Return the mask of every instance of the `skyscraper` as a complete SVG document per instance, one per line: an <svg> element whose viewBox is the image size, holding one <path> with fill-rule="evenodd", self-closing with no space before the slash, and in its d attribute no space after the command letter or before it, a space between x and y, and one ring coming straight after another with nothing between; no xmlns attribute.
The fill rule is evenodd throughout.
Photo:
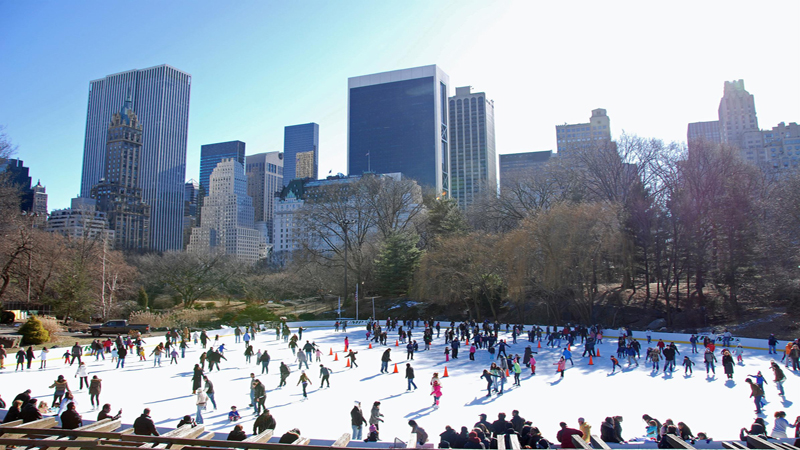
<svg viewBox="0 0 800 450"><path fill-rule="evenodd" d="M689 123L687 129L687 143L690 151L694 145L694 143L699 140L712 143L721 143L722 139L720 133L720 128L719 121L707 121L701 122Z"/></svg>
<svg viewBox="0 0 800 450"><path fill-rule="evenodd" d="M233 141L203 145L201 146L200 167L199 179L200 187L200 197L207 195L209 191L209 181L211 174L216 167L218 163L226 159L233 159L244 166L246 143L238 141Z"/></svg>
<svg viewBox="0 0 800 450"><path fill-rule="evenodd" d="M446 197L450 191L448 112L448 75L435 65L420 67L349 78L348 83L348 174L359 175L365 172L384 173L400 172L404 176L415 180L422 186L433 188Z"/></svg>
<svg viewBox="0 0 800 450"><path fill-rule="evenodd" d="M247 193L253 200L255 222L263 222L267 231L267 243L273 243L272 236L275 196L283 187L283 174L284 153L276 151L247 156L245 170L247 178Z"/></svg>
<svg viewBox="0 0 800 450"><path fill-rule="evenodd" d="M253 264L265 255L266 243L262 234L255 229L252 200L247 194L247 178L242 164L232 158L219 162L209 178L209 193L205 198L202 210L200 227L193 228L187 251L202 254L218 252L233 256L242 261Z"/></svg>
<svg viewBox="0 0 800 450"><path fill-rule="evenodd" d="M25 166L22 160L18 159L8 159L4 160L0 160L0 173L4 173L8 178L8 180L11 184L19 187L20 199L20 211L30 212L34 206L34 192L31 186L32 180L29 174L29 168Z"/></svg>
<svg viewBox="0 0 800 450"><path fill-rule="evenodd" d="M42 216L46 215L48 211L47 206L48 201L48 197L45 186L43 186L39 180L36 185L32 187L34 195L33 206L33 212Z"/></svg>
<svg viewBox="0 0 800 450"><path fill-rule="evenodd" d="M742 158L754 164L765 164L767 160L766 154L763 150L764 146L763 138L758 126L753 95L744 89L744 81L740 80L726 81L724 85L723 97L721 98L718 110L720 133L723 143L740 147Z"/></svg>
<svg viewBox="0 0 800 450"><path fill-rule="evenodd" d="M114 114L108 128L105 176L91 190L91 198L95 199L99 212L105 212L110 226L115 232L114 248L141 251L149 248L150 206L143 202L139 179L143 131L129 97L124 103L120 112Z"/></svg>
<svg viewBox="0 0 800 450"><path fill-rule="evenodd" d="M547 151L541 151L499 155L499 162L500 182L501 190L515 177L528 177L530 173L541 169L550 160L553 155L552 149Z"/></svg>
<svg viewBox="0 0 800 450"><path fill-rule="evenodd" d="M605 109L599 108L592 111L590 121L586 123L556 125L557 137L557 152L559 157L571 157L576 156L582 151L588 151L594 148L603 146L611 142L610 124L610 120Z"/></svg>
<svg viewBox="0 0 800 450"><path fill-rule="evenodd" d="M497 170L494 125L494 106L493 101L488 100L483 92L473 94L471 86L456 88L456 95L449 98L449 112L451 188L450 195L457 200L460 207L465 208L483 191L487 190L496 194L497 188Z"/></svg>
<svg viewBox="0 0 800 450"><path fill-rule="evenodd" d="M102 179L106 164L105 158L108 122L130 93L134 110L143 128L141 155L139 165L139 180L144 202L151 207L150 248L160 251L182 249L182 235L183 207L191 76L186 73L167 65L160 65L151 68L121 72L90 82L80 196L88 198L91 194L91 189Z"/></svg>
<svg viewBox="0 0 800 450"><path fill-rule="evenodd" d="M315 123L308 123L299 125L285 126L284 133L283 186L287 185L290 180L301 178L307 178L318 179L319 141L319 125Z"/></svg>
<svg viewBox="0 0 800 450"><path fill-rule="evenodd" d="M188 244L191 233L191 229L197 225L198 210L199 208L198 203L199 193L200 191L199 184L195 179L191 179L184 184L184 220L183 224L184 238L184 249Z"/></svg>

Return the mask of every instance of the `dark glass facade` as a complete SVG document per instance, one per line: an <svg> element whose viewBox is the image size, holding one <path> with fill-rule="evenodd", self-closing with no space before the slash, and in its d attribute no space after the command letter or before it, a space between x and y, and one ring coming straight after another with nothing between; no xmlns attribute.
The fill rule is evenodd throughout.
<svg viewBox="0 0 800 450"><path fill-rule="evenodd" d="M282 174L284 187L292 180L298 178L308 178L306 177L298 177L296 169L297 163L297 155L301 153L313 152L313 171L310 178L314 179L318 179L319 134L319 125L315 123L309 123L300 125L286 126L284 132L284 154Z"/></svg>
<svg viewBox="0 0 800 450"><path fill-rule="evenodd" d="M245 143L241 141L230 141L221 143L211 144L201 146L200 173L200 189L201 197L208 194L209 182L211 174L216 167L218 163L225 159L232 158L244 166L245 160Z"/></svg>
<svg viewBox="0 0 800 450"><path fill-rule="evenodd" d="M443 104L443 120L437 120L435 109L438 94L446 98L446 88L443 84L439 93L433 77L419 78L360 87L350 89L348 170L350 175L359 175L368 171L376 173L390 173L399 172L425 186L437 187L436 162L437 140L447 142L446 119L446 100ZM446 173L448 158L443 157L441 170ZM443 130L436 130L439 122L445 124ZM447 156L446 146L442 151Z"/></svg>

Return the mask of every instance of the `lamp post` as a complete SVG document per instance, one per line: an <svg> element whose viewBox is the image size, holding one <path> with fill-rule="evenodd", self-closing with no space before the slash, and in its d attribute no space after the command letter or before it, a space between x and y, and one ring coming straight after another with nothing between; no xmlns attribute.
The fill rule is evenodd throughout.
<svg viewBox="0 0 800 450"><path fill-rule="evenodd" d="M344 219L342 222L344 233L344 297L344 301L346 301L347 295L347 270L348 262L347 253L349 244L348 237L348 226L356 223L356 220ZM356 304L356 320L358 320L357 302Z"/></svg>

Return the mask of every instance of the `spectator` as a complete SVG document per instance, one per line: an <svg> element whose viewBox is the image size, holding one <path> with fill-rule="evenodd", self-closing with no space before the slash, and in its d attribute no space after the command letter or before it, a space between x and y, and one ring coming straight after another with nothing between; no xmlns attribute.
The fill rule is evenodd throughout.
<svg viewBox="0 0 800 450"><path fill-rule="evenodd" d="M415 420L408 420L408 424L411 428L411 432L416 434L416 437L418 445L424 445L428 439L428 435L423 428L420 427Z"/></svg>
<svg viewBox="0 0 800 450"><path fill-rule="evenodd" d="M301 434L300 430L296 428L290 430L281 436L279 443L286 444L291 444L300 438Z"/></svg>
<svg viewBox="0 0 800 450"><path fill-rule="evenodd" d="M227 441L244 441L247 437L246 433L245 433L241 424L237 424L227 437Z"/></svg>
<svg viewBox="0 0 800 450"><path fill-rule="evenodd" d="M70 430L78 428L82 426L82 418L80 414L76 411L75 407L75 403L71 403L67 406L67 410L60 415L62 427L60 428Z"/></svg>
<svg viewBox="0 0 800 450"><path fill-rule="evenodd" d="M573 435L576 435L582 438L584 433L579 430L572 428L568 428L566 422L562 422L559 424L561 428L557 434L556 438L559 442L561 444L561 448L576 448L572 438Z"/></svg>
<svg viewBox="0 0 800 450"><path fill-rule="evenodd" d="M745 442L748 435L761 436L766 436L766 427L763 418L756 418L749 430L743 427L740 431L740 439Z"/></svg>
<svg viewBox="0 0 800 450"><path fill-rule="evenodd" d="M133 426L134 430L134 434L139 435L146 435L159 436L154 423L149 414L151 412L149 408L144 408L142 415L137 418L134 422Z"/></svg>

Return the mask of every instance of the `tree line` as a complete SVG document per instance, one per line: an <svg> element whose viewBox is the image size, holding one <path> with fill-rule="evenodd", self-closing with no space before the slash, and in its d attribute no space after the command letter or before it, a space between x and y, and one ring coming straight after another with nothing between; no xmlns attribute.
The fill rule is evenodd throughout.
<svg viewBox="0 0 800 450"><path fill-rule="evenodd" d="M128 254L109 249L101 239L67 239L36 228L35 219L19 213L19 189L0 177L0 300L47 304L61 316L114 318L138 309L163 309L181 304L189 308L202 299L232 298L256 301L325 296L401 298L407 297L437 305L438 311L454 319L526 320L619 324L626 308L635 305L673 323L700 325L715 315L739 316L751 306L787 306L791 311L800 301L800 177L795 173L764 171L741 160L738 148L698 141L689 152L685 145L624 134L615 142L601 143L568 157L557 157L535 169L505 177L500 191L488 187L464 212L454 201L423 190L412 180L369 175L343 183L328 183L308 192L303 206L295 217L299 248L282 258L265 260L250 268L223 254L200 255L183 252ZM0 140L0 157L9 157L14 148L4 134Z"/></svg>

